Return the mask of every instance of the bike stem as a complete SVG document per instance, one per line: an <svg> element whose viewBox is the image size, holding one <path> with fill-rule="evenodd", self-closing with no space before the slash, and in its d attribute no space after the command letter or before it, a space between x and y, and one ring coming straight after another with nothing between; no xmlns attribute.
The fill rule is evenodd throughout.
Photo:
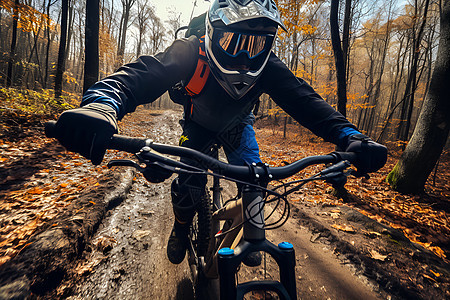
<svg viewBox="0 0 450 300"><path fill-rule="evenodd" d="M243 231L244 232L243 236L244 240L249 241L260 241L265 240L264 215L264 202L263 195L262 191L254 187L246 185L243 189L242 196L243 205L242 206L243 211L242 214L244 218Z"/></svg>

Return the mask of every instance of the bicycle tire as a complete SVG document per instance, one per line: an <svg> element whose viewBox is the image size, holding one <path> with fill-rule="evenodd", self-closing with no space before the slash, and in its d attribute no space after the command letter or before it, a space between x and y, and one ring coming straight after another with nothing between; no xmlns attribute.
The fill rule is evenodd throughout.
<svg viewBox="0 0 450 300"><path fill-rule="evenodd" d="M210 197L208 195L200 200L196 208L196 213L190 228L190 236L194 250L198 259L195 263L196 264L197 272L193 279L194 290L196 299L209 299L208 295L210 294L209 287L210 284L208 279L204 275L201 269L202 267L199 258L207 256L211 231L211 221L212 209Z"/></svg>
<svg viewBox="0 0 450 300"><path fill-rule="evenodd" d="M196 221L197 233L196 249L198 257L206 255L209 244L210 237L211 231L211 218L212 214L211 207L211 201L209 195L201 199L197 207Z"/></svg>

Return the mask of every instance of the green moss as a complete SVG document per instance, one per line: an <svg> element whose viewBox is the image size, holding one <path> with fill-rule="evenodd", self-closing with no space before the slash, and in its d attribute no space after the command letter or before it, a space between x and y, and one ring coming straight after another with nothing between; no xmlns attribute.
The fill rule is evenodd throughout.
<svg viewBox="0 0 450 300"><path fill-rule="evenodd" d="M398 184L399 178L400 180L399 164L397 163L392 170L388 175L386 179L386 182L395 190L397 190Z"/></svg>

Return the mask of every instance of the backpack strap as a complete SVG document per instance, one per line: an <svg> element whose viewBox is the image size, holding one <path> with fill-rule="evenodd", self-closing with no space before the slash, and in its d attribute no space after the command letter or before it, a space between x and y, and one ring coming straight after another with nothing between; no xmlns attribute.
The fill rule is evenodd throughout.
<svg viewBox="0 0 450 300"><path fill-rule="evenodd" d="M209 76L210 70L207 59L205 49L205 41L204 43L205 36L203 36L198 40L200 41L199 50L199 58L197 64L196 69L193 75L189 81L186 85L185 88L187 92L191 97L194 96L199 95L205 86Z"/></svg>

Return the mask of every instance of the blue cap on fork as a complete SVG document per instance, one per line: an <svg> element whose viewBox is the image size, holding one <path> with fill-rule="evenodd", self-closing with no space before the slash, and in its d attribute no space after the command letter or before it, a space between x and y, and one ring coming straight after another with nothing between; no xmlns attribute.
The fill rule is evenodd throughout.
<svg viewBox="0 0 450 300"><path fill-rule="evenodd" d="M226 247L221 249L218 252L219 255L228 256L234 255L234 250L230 248Z"/></svg>
<svg viewBox="0 0 450 300"><path fill-rule="evenodd" d="M278 246L280 249L285 250L293 249L293 245L291 243L287 242L282 242L278 244Z"/></svg>

